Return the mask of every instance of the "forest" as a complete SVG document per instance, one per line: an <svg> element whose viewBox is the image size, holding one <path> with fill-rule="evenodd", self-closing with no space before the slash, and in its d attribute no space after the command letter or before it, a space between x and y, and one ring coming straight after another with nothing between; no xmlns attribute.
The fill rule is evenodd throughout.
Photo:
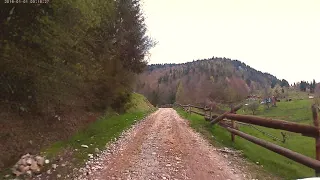
<svg viewBox="0 0 320 180"><path fill-rule="evenodd" d="M250 94L254 94L266 89L268 92L277 85L284 87L289 87L289 83L284 79L281 80L274 76L268 73L264 73L253 68L237 60L232 60L227 58L213 57L208 59L203 59L180 64L153 64L148 66L147 70L140 75L136 87L136 91L143 94L148 97L151 102L155 105L159 105L176 102L176 101L183 104L188 103L203 105L209 102L224 103L234 103L243 100Z"/></svg>
<svg viewBox="0 0 320 180"><path fill-rule="evenodd" d="M153 42L149 37L145 35L146 29L138 0L125 0L109 1L99 0L95 1L83 0L72 1L62 0L56 0L46 4L6 4L1 9L0 51L1 55L0 68L0 95L1 103L10 104L13 109L41 113L44 109L53 111L62 107L71 105L84 106L89 109L104 109L109 106L119 111L128 98L134 75L142 71L146 64L145 57Z"/></svg>
<svg viewBox="0 0 320 180"><path fill-rule="evenodd" d="M112 1L98 0L55 0L41 4L21 3L1 4L0 13L0 124L1 130L0 135L1 152L0 159L0 168L11 163L21 153L27 152L30 147L30 152L38 149L44 144L66 138L86 122L91 122L96 112L103 113L108 109L112 109L118 112L123 112L132 92L134 80L137 74L143 71L146 66L148 51L155 43L146 33L146 27L144 17L139 0L116 0ZM92 112L89 119L83 112ZM38 142L32 144L31 139Z"/></svg>

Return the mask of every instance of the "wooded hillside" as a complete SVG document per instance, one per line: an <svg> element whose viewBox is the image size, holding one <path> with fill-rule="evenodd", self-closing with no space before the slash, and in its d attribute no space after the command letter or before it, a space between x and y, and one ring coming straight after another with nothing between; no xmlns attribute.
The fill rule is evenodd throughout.
<svg viewBox="0 0 320 180"><path fill-rule="evenodd" d="M139 76L136 88L136 91L145 95L154 105L158 104L159 105L168 103L172 103L176 101L183 104L187 103L198 104L203 104L209 101L228 103L230 103L241 100L251 93L254 93L265 88L272 88L277 84L284 84L287 80L281 80L281 81L271 74L261 72L237 60L213 57L214 58L201 60L180 64L159 64L149 65L145 71Z"/></svg>
<svg viewBox="0 0 320 180"><path fill-rule="evenodd" d="M73 133L93 122L103 113L111 109L120 112L124 111L129 100L136 74L142 72L146 65L145 56L153 45L153 41L146 34L146 27L139 0L116 0L112 1L100 0L51 0L46 4L16 3L0 4L0 125L0 170L11 165L23 154L30 153L36 153L45 146L53 142L69 138Z"/></svg>
<svg viewBox="0 0 320 180"><path fill-rule="evenodd" d="M63 106L79 106L97 109L104 109L109 106L119 110L127 100L135 73L141 72L146 64L144 58L152 43L149 37L145 35L146 29L138 0L121 0L111 1L99 0L95 1L85 0L68 1L64 0L55 0L45 4L2 4L0 20L1 25L0 34L0 52L1 56L0 67L0 97L1 103L10 104L12 108L30 112L43 112L48 110L52 113Z"/></svg>

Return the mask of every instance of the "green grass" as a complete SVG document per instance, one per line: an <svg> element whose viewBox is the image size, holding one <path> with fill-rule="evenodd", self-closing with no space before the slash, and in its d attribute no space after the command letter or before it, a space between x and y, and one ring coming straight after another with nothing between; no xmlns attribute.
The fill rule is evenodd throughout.
<svg viewBox="0 0 320 180"><path fill-rule="evenodd" d="M86 128L82 130L75 134L67 140L57 142L42 151L42 154L49 158L53 158L66 149L76 149L74 156L77 162L75 163L81 163L85 161L88 157L88 153L95 154L95 148L104 149L105 145L109 142L118 137L123 131L127 129L138 120L142 119L150 113L154 111L155 109L146 99L145 97L139 94L133 93L131 97L131 101L128 105L129 108L126 114L116 115L116 113L106 113L108 114L101 117L96 121L92 123ZM81 145L83 144L89 146L89 148L82 148Z"/></svg>
<svg viewBox="0 0 320 180"><path fill-rule="evenodd" d="M277 103L277 107L270 107L268 110L264 105L260 105L259 109L258 110L255 114L256 115L265 117L274 118L292 121L307 124L312 124L311 117L312 117L311 106L311 105L313 101L308 99L303 99L305 100L297 100L286 102L279 102ZM238 111L239 114L251 114L251 112L245 109L245 108Z"/></svg>
<svg viewBox="0 0 320 180"><path fill-rule="evenodd" d="M177 112L183 117L189 120L192 127L203 134L210 139L215 141L213 143L221 144L238 149L243 151L246 158L253 162L259 162L259 164L263 165L266 170L280 177L287 179L293 179L314 176L314 170L275 153L239 137L236 137L235 143L232 143L230 133L218 126L213 127L200 116L195 114L189 115L181 109L177 109ZM278 107L271 107L270 109L266 109L262 105L256 115L266 117L275 118L307 124L312 124L311 107L311 100L296 100L291 102L283 102L277 103ZM286 143L276 141L251 127L245 126L240 126L240 130L254 136L268 141L274 143L310 157L315 158L315 140L312 138L302 136L299 134L287 132L288 138ZM282 139L281 130L278 130L255 126L260 129L281 139ZM243 112L243 110L239 110L239 113L244 114L251 112Z"/></svg>
<svg viewBox="0 0 320 180"><path fill-rule="evenodd" d="M103 149L107 142L108 142L119 136L121 133L123 131L129 127L136 121L141 119L147 115L147 112L134 112L132 113L128 113L121 115L109 117L105 116L102 117L85 129L79 132L74 135L69 139L65 141L60 141L55 143L43 152L49 157L51 157L55 155L63 149L71 147L73 149L78 149L76 156L80 160L86 159L88 153L94 153L95 148ZM82 144L90 146L88 148L82 148L81 146Z"/></svg>
<svg viewBox="0 0 320 180"><path fill-rule="evenodd" d="M288 91L288 95L291 99L295 100L296 99L307 99L309 95L308 94L307 92L304 92L296 90L290 90Z"/></svg>
<svg viewBox="0 0 320 180"><path fill-rule="evenodd" d="M131 97L131 101L130 102L127 106L129 107L127 111L129 113L139 111L147 111L153 108L153 106L147 99L147 98L140 94L136 93L132 93Z"/></svg>

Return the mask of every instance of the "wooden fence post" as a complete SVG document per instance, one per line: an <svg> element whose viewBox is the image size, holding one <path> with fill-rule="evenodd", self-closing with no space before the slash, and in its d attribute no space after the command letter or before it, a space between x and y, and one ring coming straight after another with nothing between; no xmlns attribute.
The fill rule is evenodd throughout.
<svg viewBox="0 0 320 180"><path fill-rule="evenodd" d="M191 113L191 107L189 103L188 105L188 111L190 115Z"/></svg>
<svg viewBox="0 0 320 180"><path fill-rule="evenodd" d="M235 134L231 133L231 139L233 143L235 140ZM233 130L234 129L236 128L235 123L235 121L233 120L231 120ZM235 113L234 107L235 106L231 105L231 113Z"/></svg>
<svg viewBox="0 0 320 180"><path fill-rule="evenodd" d="M211 122L212 119L212 107L210 107L210 117L209 118Z"/></svg>
<svg viewBox="0 0 320 180"><path fill-rule="evenodd" d="M207 108L208 107L204 106L204 110L203 108L205 116L204 117L208 116L207 115Z"/></svg>
<svg viewBox="0 0 320 180"><path fill-rule="evenodd" d="M318 108L316 104L313 104L312 107L313 118L313 122L315 127L319 128L318 110ZM316 152L316 160L320 161L320 138L318 135L316 138L315 136ZM315 169L315 173L316 177L319 177L320 175L320 169Z"/></svg>

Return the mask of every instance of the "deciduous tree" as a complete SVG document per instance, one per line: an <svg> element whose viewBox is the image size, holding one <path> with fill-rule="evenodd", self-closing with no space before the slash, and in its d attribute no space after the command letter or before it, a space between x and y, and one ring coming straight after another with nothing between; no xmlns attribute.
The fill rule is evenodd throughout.
<svg viewBox="0 0 320 180"><path fill-rule="evenodd" d="M252 101L254 102L250 102L247 107L248 107L248 109L253 113L251 114L255 115L255 113L258 109L260 104L259 103L258 101Z"/></svg>
<svg viewBox="0 0 320 180"><path fill-rule="evenodd" d="M10 102L14 104L38 111L47 110L49 106L53 107L63 105L67 106L74 105L104 109L109 106L119 110L128 99L135 74L143 71L146 64L145 58L149 49L155 44L146 34L146 27L139 0L122 0L108 1L100 0L92 1L88 0L78 1L56 0L46 4L4 4L0 11L0 59L0 101L5 102Z"/></svg>

